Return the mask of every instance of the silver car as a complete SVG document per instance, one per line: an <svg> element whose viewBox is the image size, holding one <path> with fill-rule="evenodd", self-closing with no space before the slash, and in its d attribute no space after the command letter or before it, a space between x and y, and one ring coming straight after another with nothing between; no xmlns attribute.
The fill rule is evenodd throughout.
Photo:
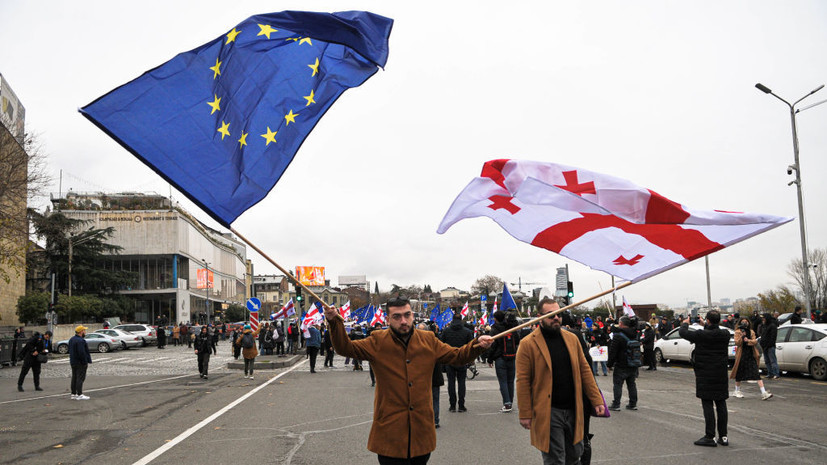
<svg viewBox="0 0 827 465"><path fill-rule="evenodd" d="M827 324L811 324L787 324L778 328L776 343L776 356L779 370L789 372L808 373L815 379L821 381L827 380ZM763 356L759 366L764 367Z"/></svg>
<svg viewBox="0 0 827 465"><path fill-rule="evenodd" d="M655 342L654 347L654 354L658 364L671 360L694 362L694 343L680 337L679 332L679 328L675 328L662 338ZM734 342L734 330L721 326L721 328L726 329L730 332L731 337L728 349L728 357L730 362L734 361L736 349ZM702 329L703 327L694 323L687 328L692 331Z"/></svg>
<svg viewBox="0 0 827 465"><path fill-rule="evenodd" d="M141 337L136 334L127 331L116 329L101 329L96 331L93 333L101 334L112 337L119 341L124 349L135 347L139 347L143 345L143 341Z"/></svg>
<svg viewBox="0 0 827 465"><path fill-rule="evenodd" d="M85 336L85 340L90 351L95 351L105 353L122 348L120 342L113 337L101 334L89 333ZM58 341L55 346L58 353L62 354L66 354L70 351L68 345L69 340Z"/></svg>
<svg viewBox="0 0 827 465"><path fill-rule="evenodd" d="M157 333L155 328L149 325L143 324L123 324L114 327L113 329L126 331L138 335L142 340L144 346L157 344Z"/></svg>

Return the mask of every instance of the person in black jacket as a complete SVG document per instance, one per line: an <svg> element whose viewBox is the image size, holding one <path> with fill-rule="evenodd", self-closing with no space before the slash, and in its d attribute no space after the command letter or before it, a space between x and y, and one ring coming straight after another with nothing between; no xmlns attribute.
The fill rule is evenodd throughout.
<svg viewBox="0 0 827 465"><path fill-rule="evenodd" d="M779 379L780 375L776 355L777 327L777 322L770 313L765 313L762 318L762 329L759 342L761 346L766 367L768 379Z"/></svg>
<svg viewBox="0 0 827 465"><path fill-rule="evenodd" d="M449 407L449 412L466 412L465 401L467 367L465 365L455 366L449 365L447 368L448 379ZM445 343L453 347L461 347L474 339L473 332L464 326L461 316L457 314L453 317L451 325L443 330L440 340Z"/></svg>
<svg viewBox="0 0 827 465"><path fill-rule="evenodd" d="M803 309L799 306L795 306L794 311L789 320L790 324L801 324L803 320L802 317Z"/></svg>
<svg viewBox="0 0 827 465"><path fill-rule="evenodd" d="M208 333L206 326L202 326L200 332L196 337L194 346L195 348L195 354L197 354L199 374L202 379L208 379L208 368L210 357L212 353L212 339Z"/></svg>
<svg viewBox="0 0 827 465"><path fill-rule="evenodd" d="M503 406L500 411L506 413L512 411L514 392L515 366L516 351L520 340L519 332L513 332L496 341L488 351L487 360L489 367L495 367L501 395L503 402ZM505 313L497 310L494 314L495 323L491 328L491 335L492 337L507 330L517 325L510 325L506 323Z"/></svg>
<svg viewBox="0 0 827 465"><path fill-rule="evenodd" d="M629 396L629 402L626 406L626 410L638 410L637 403L638 399L636 381L638 374L638 367L628 366L627 347L629 342L638 339L636 319L632 319L628 316L624 316L619 319L620 326L614 332L609 349L607 366L613 370L613 400L608 409L616 411L620 410L620 402L622 398L622 391L624 382L626 383Z"/></svg>
<svg viewBox="0 0 827 465"><path fill-rule="evenodd" d="M720 328L720 312L713 310L707 313L706 321L700 320L705 327L701 330L689 330L689 318L684 320L679 330L679 336L695 344L694 354L695 358L694 369L696 380L696 397L700 398L702 402L705 425L705 436L695 442L695 445L715 447L715 414L717 410L717 429L719 437L717 443L724 446L728 446L727 429L728 416L726 402L729 395L728 386L728 349L730 338L730 334L728 330ZM713 402L715 407L713 412Z"/></svg>
<svg viewBox="0 0 827 465"><path fill-rule="evenodd" d="M335 352L333 347L330 333L329 328L326 327L324 330L323 341L323 348L325 352L324 366L326 367L333 368L333 361Z"/></svg>
<svg viewBox="0 0 827 465"><path fill-rule="evenodd" d="M33 374L34 385L36 391L44 391L40 386L40 375L42 362L38 360L38 356L49 352L51 332L47 332L43 335L36 331L21 349L23 363L18 380L18 391L24 391L23 386L24 380L30 369Z"/></svg>
<svg viewBox="0 0 827 465"><path fill-rule="evenodd" d="M650 323L646 323L643 332L643 337L641 343L643 350L643 364L648 366L645 371L656 371L657 369L656 362L654 354L655 332Z"/></svg>

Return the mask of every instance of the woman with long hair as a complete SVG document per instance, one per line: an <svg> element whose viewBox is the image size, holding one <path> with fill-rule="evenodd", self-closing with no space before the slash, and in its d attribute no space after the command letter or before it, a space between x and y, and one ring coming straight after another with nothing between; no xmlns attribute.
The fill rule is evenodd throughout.
<svg viewBox="0 0 827 465"><path fill-rule="evenodd" d="M751 328L750 320L747 318L740 318L737 325L734 336L736 348L736 353L735 362L730 377L736 381L734 397L739 398L743 398L740 388L742 381L757 380L761 392L762 400L768 400L773 396L770 392L766 391L758 369L758 362L760 358L760 354L757 343L757 337L755 333Z"/></svg>

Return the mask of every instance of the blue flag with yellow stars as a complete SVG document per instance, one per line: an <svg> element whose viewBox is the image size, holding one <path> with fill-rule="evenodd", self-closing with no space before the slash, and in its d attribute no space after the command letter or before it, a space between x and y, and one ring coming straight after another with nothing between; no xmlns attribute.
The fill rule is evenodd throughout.
<svg viewBox="0 0 827 465"><path fill-rule="evenodd" d="M392 20L369 12L356 11L325 13L287 11L250 17L213 41L181 54L108 93L81 109L81 113L195 202L226 228L242 213L265 197L281 177L306 137L337 98L348 88L359 86L386 64Z"/></svg>

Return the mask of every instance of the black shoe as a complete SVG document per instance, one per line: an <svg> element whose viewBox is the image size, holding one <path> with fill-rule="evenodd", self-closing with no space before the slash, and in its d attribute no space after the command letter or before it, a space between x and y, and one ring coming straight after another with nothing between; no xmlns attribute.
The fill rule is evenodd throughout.
<svg viewBox="0 0 827 465"><path fill-rule="evenodd" d="M650 367L645 370L646 371L651 371L655 370L651 367Z"/></svg>
<svg viewBox="0 0 827 465"><path fill-rule="evenodd" d="M435 424L435 429L439 429L440 427L440 425L439 424Z"/></svg>
<svg viewBox="0 0 827 465"><path fill-rule="evenodd" d="M458 412L467 412L467 409L464 407L459 407Z"/></svg>
<svg viewBox="0 0 827 465"><path fill-rule="evenodd" d="M34 390L39 391L43 391L43 389L38 386L34 388L36 389Z"/></svg>
<svg viewBox="0 0 827 465"><path fill-rule="evenodd" d="M450 406L452 407L449 407L449 412L456 412L456 408L454 406ZM22 388L19 389L22 391Z"/></svg>
<svg viewBox="0 0 827 465"><path fill-rule="evenodd" d="M608 408L609 410L614 411L621 411L619 403L618 404L614 403L612 403Z"/></svg>
<svg viewBox="0 0 827 465"><path fill-rule="evenodd" d="M24 392L24 390L22 386L20 385L18 385L18 391L20 392Z"/></svg>
<svg viewBox="0 0 827 465"><path fill-rule="evenodd" d="M717 440L717 444L721 445L722 446L727 446L729 445L728 441L728 437L724 436L723 437L719 437Z"/></svg>
<svg viewBox="0 0 827 465"><path fill-rule="evenodd" d="M316 373L316 371L314 370L310 370L310 373Z"/></svg>
<svg viewBox="0 0 827 465"><path fill-rule="evenodd" d="M705 436L694 442L695 445L702 446L711 447L715 447L717 446L716 441L712 438L710 438Z"/></svg>
<svg viewBox="0 0 827 465"><path fill-rule="evenodd" d="M203 375L203 379L206 380L208 379L208 376L207 375Z"/></svg>
<svg viewBox="0 0 827 465"><path fill-rule="evenodd" d="M638 406L629 404L624 407L628 410L633 410L635 411L639 409L636 407Z"/></svg>
<svg viewBox="0 0 827 465"><path fill-rule="evenodd" d="M375 387L375 382L372 382L371 385L371 387Z"/></svg>

